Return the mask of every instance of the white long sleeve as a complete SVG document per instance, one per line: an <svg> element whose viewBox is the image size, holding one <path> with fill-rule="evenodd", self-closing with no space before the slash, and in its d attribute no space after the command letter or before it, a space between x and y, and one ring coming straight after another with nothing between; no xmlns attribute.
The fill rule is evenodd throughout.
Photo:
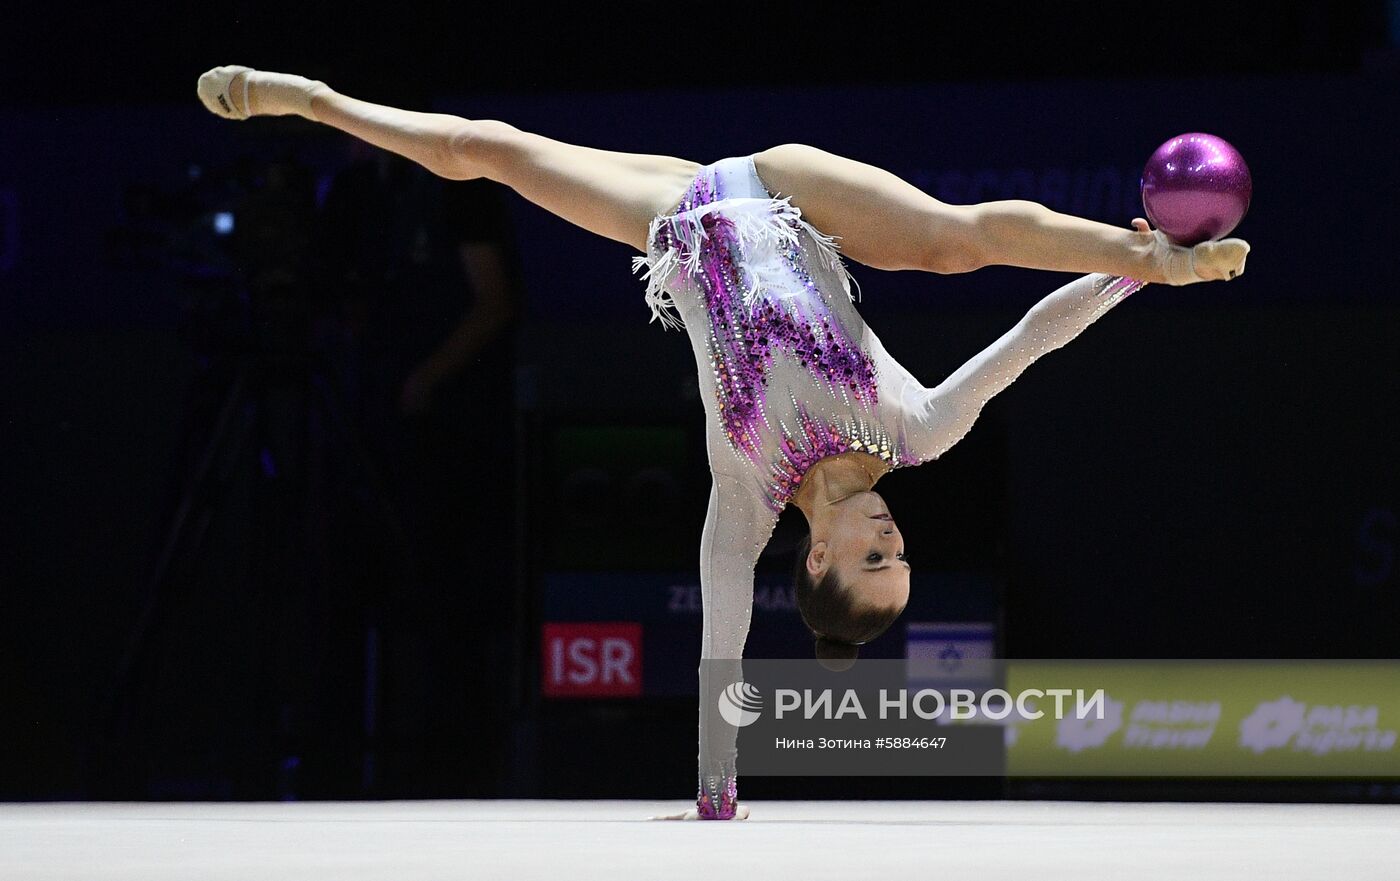
<svg viewBox="0 0 1400 881"><path fill-rule="evenodd" d="M729 685L742 680L742 655L751 622L755 565L779 517L769 508L762 493L749 481L715 472L701 541L700 574L703 609L702 651L699 672L699 789L696 802L701 813L718 819L732 814L737 791L737 728L725 721L718 711L719 694Z"/></svg>
<svg viewBox="0 0 1400 881"><path fill-rule="evenodd" d="M914 385L906 391L907 439L920 461L934 460L966 435L988 401L1007 387L1041 356L1068 343L1107 311L1146 284L1138 280L1098 273L1078 277L1042 299L1013 327L932 389Z"/></svg>

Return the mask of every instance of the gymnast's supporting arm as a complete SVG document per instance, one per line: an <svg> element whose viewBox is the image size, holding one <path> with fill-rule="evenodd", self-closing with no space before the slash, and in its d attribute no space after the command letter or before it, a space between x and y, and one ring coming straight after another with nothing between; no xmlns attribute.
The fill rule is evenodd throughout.
<svg viewBox="0 0 1400 881"><path fill-rule="evenodd" d="M1107 311L1144 286L1144 281L1098 273L1078 277L1042 299L1012 328L932 389L914 386L906 393L907 431L920 462L935 459L965 436L988 400L1007 387L1041 356L1068 343Z"/></svg>
<svg viewBox="0 0 1400 881"><path fill-rule="evenodd" d="M699 783L696 808L680 817L702 819L743 819L748 808L737 804L737 727L723 718L719 711L718 699L727 686L742 681L742 654L750 627L755 565L778 519L758 492L741 479L715 472L701 541L700 572L703 606L703 626L699 681Z"/></svg>

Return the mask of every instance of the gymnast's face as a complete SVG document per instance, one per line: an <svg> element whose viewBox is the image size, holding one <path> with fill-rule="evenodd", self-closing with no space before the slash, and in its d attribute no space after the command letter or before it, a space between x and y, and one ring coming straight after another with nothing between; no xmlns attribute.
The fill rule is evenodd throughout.
<svg viewBox="0 0 1400 881"><path fill-rule="evenodd" d="M883 498L872 490L851 495L830 508L832 517L825 523L824 535L813 535L813 551L819 551L816 569L810 556L808 566L814 577L819 579L833 566L837 577L868 604L884 608L903 608L907 602L910 588L910 566L905 560L904 540Z"/></svg>

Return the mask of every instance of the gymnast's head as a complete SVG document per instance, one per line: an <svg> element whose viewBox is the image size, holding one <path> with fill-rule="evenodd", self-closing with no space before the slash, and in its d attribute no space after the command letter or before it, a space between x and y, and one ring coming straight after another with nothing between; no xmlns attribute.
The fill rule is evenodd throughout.
<svg viewBox="0 0 1400 881"><path fill-rule="evenodd" d="M800 615L816 640L815 653L825 666L835 669L849 668L859 653L859 646L880 636L904 610L910 590L910 566L905 560L904 540L883 499L874 491L864 491L822 507L821 514L808 520L811 530L798 545L794 567L795 597Z"/></svg>

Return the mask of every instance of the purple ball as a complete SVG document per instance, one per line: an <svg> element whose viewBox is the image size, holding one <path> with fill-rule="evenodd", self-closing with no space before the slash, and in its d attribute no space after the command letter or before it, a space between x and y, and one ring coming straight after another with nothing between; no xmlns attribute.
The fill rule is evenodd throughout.
<svg viewBox="0 0 1400 881"><path fill-rule="evenodd" d="M1222 238L1234 229L1247 212L1252 194L1252 182L1249 170L1241 154L1224 139L1210 134L1194 132L1178 135L1159 146L1146 163L1140 182L1143 205L1149 222L1175 243L1186 246Z"/></svg>

